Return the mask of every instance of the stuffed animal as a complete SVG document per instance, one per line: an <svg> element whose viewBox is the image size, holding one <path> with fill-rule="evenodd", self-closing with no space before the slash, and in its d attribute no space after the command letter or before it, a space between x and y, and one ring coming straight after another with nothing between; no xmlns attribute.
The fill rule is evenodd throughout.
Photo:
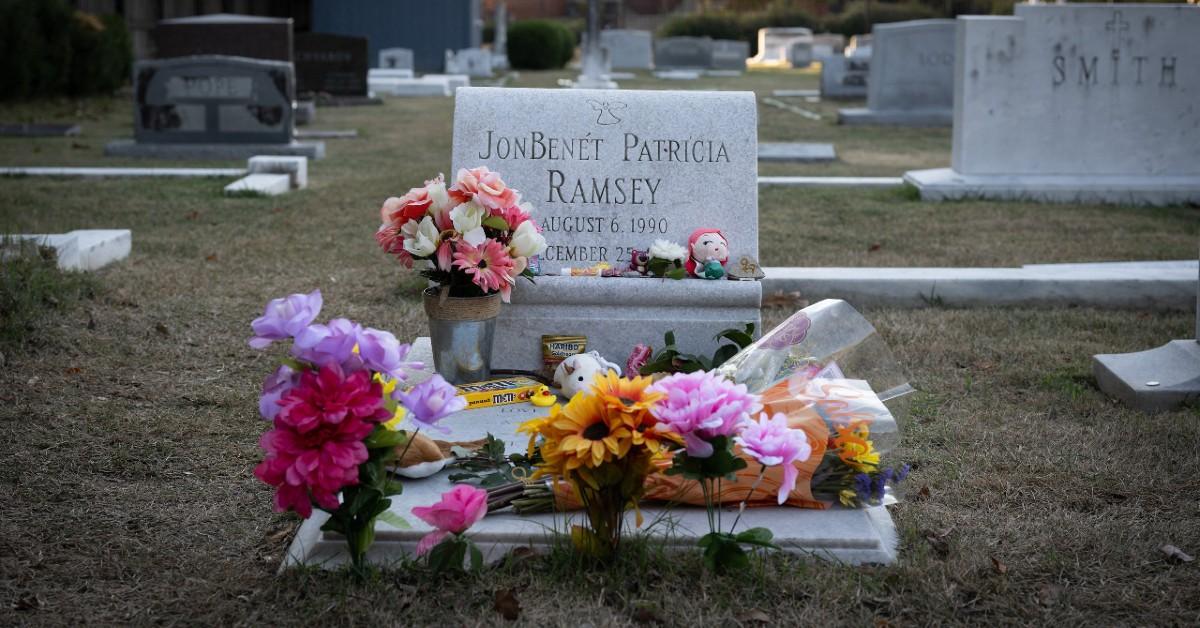
<svg viewBox="0 0 1200 628"><path fill-rule="evenodd" d="M718 229L708 228L701 228L694 231L689 238L688 243L689 258L684 266L689 274L706 279L722 279L725 275L725 265L728 261L729 256L728 241Z"/></svg>
<svg viewBox="0 0 1200 628"><path fill-rule="evenodd" d="M648 253L636 249L630 251L631 256L628 270L639 275L644 275L648 274L650 257Z"/></svg>
<svg viewBox="0 0 1200 628"><path fill-rule="evenodd" d="M611 371L615 371L619 376L622 372L619 366L606 360L596 350L585 353L573 355L565 359L556 367L553 378L553 383L561 392L563 396L570 398L579 392L587 390L591 386L596 375Z"/></svg>

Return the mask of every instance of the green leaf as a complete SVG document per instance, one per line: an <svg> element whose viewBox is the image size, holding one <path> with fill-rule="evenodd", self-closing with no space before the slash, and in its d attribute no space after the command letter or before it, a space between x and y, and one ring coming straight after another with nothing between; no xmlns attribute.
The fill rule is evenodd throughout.
<svg viewBox="0 0 1200 628"><path fill-rule="evenodd" d="M771 542L773 538L773 534L769 529L762 527L756 527L744 531L740 533L735 537L738 542L765 547L775 547Z"/></svg>
<svg viewBox="0 0 1200 628"><path fill-rule="evenodd" d="M368 449L393 448L406 442L408 437L406 433L402 431L396 431L390 430L381 426L377 426L376 428L364 442Z"/></svg>
<svg viewBox="0 0 1200 628"><path fill-rule="evenodd" d="M468 544L470 552L471 568L474 571L479 571L483 565L483 555L479 548L471 541L467 540L466 543Z"/></svg>
<svg viewBox="0 0 1200 628"><path fill-rule="evenodd" d="M742 331L734 329L726 329L719 333L714 339L718 341L722 339L726 339L736 344L739 348L743 348L753 343L753 337Z"/></svg>
<svg viewBox="0 0 1200 628"><path fill-rule="evenodd" d="M482 221L482 226L502 231L506 231L509 230L509 225L501 216L491 215Z"/></svg>
<svg viewBox="0 0 1200 628"><path fill-rule="evenodd" d="M378 520L398 529L411 530L412 526L404 518L389 510L386 510L376 516Z"/></svg>
<svg viewBox="0 0 1200 628"><path fill-rule="evenodd" d="M682 268L677 268L665 273L663 276L670 279L677 280L683 280L686 276L686 270Z"/></svg>
<svg viewBox="0 0 1200 628"><path fill-rule="evenodd" d="M664 349L664 351L669 348L673 350L676 344L676 339L673 330L667 331L664 335L664 342L666 346Z"/></svg>
<svg viewBox="0 0 1200 628"><path fill-rule="evenodd" d="M739 349L736 345L725 344L718 348L712 358L711 364L713 368L721 366L731 358L738 353Z"/></svg>

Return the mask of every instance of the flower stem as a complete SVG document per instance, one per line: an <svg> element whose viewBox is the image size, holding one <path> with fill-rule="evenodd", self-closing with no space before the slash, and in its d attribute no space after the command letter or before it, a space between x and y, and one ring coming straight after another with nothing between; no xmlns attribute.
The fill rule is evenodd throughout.
<svg viewBox="0 0 1200 628"><path fill-rule="evenodd" d="M730 530L731 535L735 531L741 517L745 510L747 501L759 485L765 474L767 466L763 464L755 481L752 485L749 491L740 503L738 514L733 523Z"/></svg>

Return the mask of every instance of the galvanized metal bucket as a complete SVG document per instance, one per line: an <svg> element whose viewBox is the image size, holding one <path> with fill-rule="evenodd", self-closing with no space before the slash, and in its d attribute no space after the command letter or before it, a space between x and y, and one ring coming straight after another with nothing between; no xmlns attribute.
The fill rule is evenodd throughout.
<svg viewBox="0 0 1200 628"><path fill-rule="evenodd" d="M481 297L455 297L443 296L439 288L430 288L424 291L424 310L428 315L435 370L451 384L471 383L489 379L495 323L500 310L501 302L499 293Z"/></svg>

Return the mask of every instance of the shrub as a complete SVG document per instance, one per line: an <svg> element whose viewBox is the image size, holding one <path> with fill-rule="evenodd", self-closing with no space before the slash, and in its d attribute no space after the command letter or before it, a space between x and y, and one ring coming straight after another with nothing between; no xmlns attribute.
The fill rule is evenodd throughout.
<svg viewBox="0 0 1200 628"><path fill-rule="evenodd" d="M101 18L72 10L64 0L0 0L0 99L15 99L65 95L81 95L114 90L129 78L132 59L130 38L122 20L114 15Z"/></svg>
<svg viewBox="0 0 1200 628"><path fill-rule="evenodd" d="M510 64L516 69L542 70L562 68L574 55L575 37L569 28L555 22L544 20L526 20L516 22L509 27L507 49Z"/></svg>
<svg viewBox="0 0 1200 628"><path fill-rule="evenodd" d="M876 2L871 3L869 23L867 17L864 2L855 2L847 5L846 9L838 16L831 16L826 23L826 30L848 36L870 33L872 25L877 24L943 17L940 13L929 7L913 2L901 4L883 4Z"/></svg>

